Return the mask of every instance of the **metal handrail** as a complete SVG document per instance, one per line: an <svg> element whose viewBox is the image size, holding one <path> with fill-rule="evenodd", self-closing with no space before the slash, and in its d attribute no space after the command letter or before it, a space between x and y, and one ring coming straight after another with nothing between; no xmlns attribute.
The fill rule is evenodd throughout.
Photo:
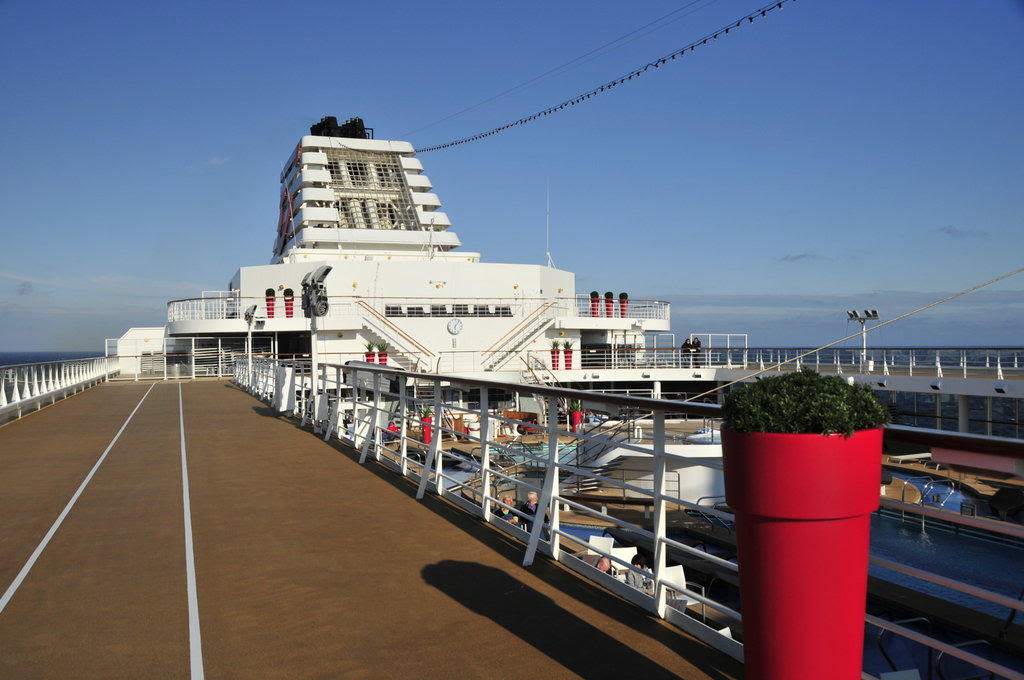
<svg viewBox="0 0 1024 680"><path fill-rule="evenodd" d="M343 365L321 364L319 375L297 378L283 390L333 393L335 407L328 421L314 413L314 430L326 432L324 436L345 436L360 452L360 463L372 455L378 462L418 481L417 498L422 498L428 489L526 542L524 565L530 564L539 550L587 577L591 568L560 548L559 514L562 505L629 530L639 540L653 546L657 557L651 571L621 565L655 580L655 596L597 579L622 597L686 629L700 639L738 658L740 645L686 617L676 618L666 609L665 582L661 581L667 548L677 548L710 563L735 570L737 565L667 537L666 506L676 504L718 517L723 523L732 516L664 493L667 462L682 458L665 450L665 412L718 413L718 406L597 393L550 386L495 381L438 374L417 374L357 361ZM576 472L580 469L559 460L560 438L571 435L558 420L556 399L575 398L638 409L647 408L655 414L651 446L629 445L651 456L655 482L652 490L625 481L600 476L607 485L636 492L653 507L653 529L576 501L562 491L558 483L561 472ZM521 420L490 412L488 401L491 388L546 399L547 421L527 425L543 432L546 454L534 450L520 454L544 471L543 479L512 480L518 487L535 490L540 496L537 515L524 518L533 523L528 532L503 526L490 515L493 500L488 497L490 475L503 476L490 465L490 452L504 447L491 439L490 422L496 421L527 424ZM481 424L480 435L457 433L442 420L432 425L435 436L429 444L414 439L426 454L418 472L406 466L407 447L406 422L423 423L418 417L410 417L408 407L430 402L436 414L448 411L478 414ZM980 656L892 622L866 615L864 620L931 648L1016 680L1024 680L1023 675ZM874 557L873 562L887 568L894 566L903 573L1013 608L1024 606L1006 596L908 566ZM381 398L392 405L397 397L403 437L398 452L382 447L378 420L390 407L381 405ZM275 362L261 359L251 375L238 378L263 397L274 393ZM454 460L481 474L481 491L464 497L467 481L457 481L443 469ZM366 427L357 427L352 438L338 430L338 407L348 402ZM480 445L480 458L440 446L446 432ZM445 400L442 384L464 393L470 387L481 387L479 406ZM943 510L913 505L913 511L972 526L984 526L993 522L951 515ZM977 441L983 447L1008 449L1007 439L956 434L959 443ZM932 434L910 427L912 436L945 443L951 433ZM736 619L740 616L726 605L702 596L700 601ZM431 398L417 398L416 385L432 386ZM720 469L720 465L689 458L695 464ZM578 439L591 440L598 435L576 433ZM1003 528L1003 532L1024 534L1024 530ZM264 382L255 380L258 371ZM1011 442L1019 448L1024 442Z"/></svg>

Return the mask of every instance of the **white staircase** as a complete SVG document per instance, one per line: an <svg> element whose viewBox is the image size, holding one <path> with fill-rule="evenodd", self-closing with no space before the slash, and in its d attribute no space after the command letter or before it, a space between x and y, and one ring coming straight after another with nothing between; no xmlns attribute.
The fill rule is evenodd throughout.
<svg viewBox="0 0 1024 680"><path fill-rule="evenodd" d="M360 300L354 303L364 312L361 316L364 327L389 344L389 361L393 358L402 368L412 371L422 371L429 370L436 359L437 355L389 320L382 314L364 301Z"/></svg>
<svg viewBox="0 0 1024 680"><path fill-rule="evenodd" d="M500 369L549 327L554 323L554 316L547 313L555 306L556 302L547 302L525 317L497 340L491 347L484 351L482 368L486 371L495 371Z"/></svg>

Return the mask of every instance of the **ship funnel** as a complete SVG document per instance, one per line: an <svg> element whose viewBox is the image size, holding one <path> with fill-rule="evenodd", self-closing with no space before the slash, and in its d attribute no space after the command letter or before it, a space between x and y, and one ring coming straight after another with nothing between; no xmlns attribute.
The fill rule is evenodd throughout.
<svg viewBox="0 0 1024 680"><path fill-rule="evenodd" d="M310 127L310 134L319 136L351 138L373 139L373 129L366 127L363 120L358 117L349 118L344 124L339 125L336 116L325 116L317 123Z"/></svg>

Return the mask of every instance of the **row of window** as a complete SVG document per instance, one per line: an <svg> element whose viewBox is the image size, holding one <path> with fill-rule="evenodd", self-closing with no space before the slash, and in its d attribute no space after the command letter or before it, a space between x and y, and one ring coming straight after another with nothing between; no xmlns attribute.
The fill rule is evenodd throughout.
<svg viewBox="0 0 1024 680"><path fill-rule="evenodd" d="M327 165L333 182L346 187L392 189L401 189L404 185L402 172L399 166L394 163L383 161L372 163L361 161L330 159Z"/></svg>

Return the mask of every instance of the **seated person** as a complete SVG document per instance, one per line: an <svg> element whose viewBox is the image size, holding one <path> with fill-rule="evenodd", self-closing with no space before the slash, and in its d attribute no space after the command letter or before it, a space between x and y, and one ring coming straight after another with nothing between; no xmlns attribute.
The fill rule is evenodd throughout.
<svg viewBox="0 0 1024 680"><path fill-rule="evenodd" d="M393 419L388 422L386 429L382 433L382 440L386 443L399 439L400 434L400 430Z"/></svg>
<svg viewBox="0 0 1024 680"><path fill-rule="evenodd" d="M502 504L509 506L508 508L498 505L495 511L495 515L499 518L513 524L519 524L520 518L510 509L508 509L514 505L514 498L510 496L505 496L500 499Z"/></svg>
<svg viewBox="0 0 1024 680"><path fill-rule="evenodd" d="M650 579L645 575L637 571L630 569L626 574L626 584L649 595L653 594L653 585ZM638 552L634 556L631 561L632 566L638 569L648 570L645 559L642 554Z"/></svg>

